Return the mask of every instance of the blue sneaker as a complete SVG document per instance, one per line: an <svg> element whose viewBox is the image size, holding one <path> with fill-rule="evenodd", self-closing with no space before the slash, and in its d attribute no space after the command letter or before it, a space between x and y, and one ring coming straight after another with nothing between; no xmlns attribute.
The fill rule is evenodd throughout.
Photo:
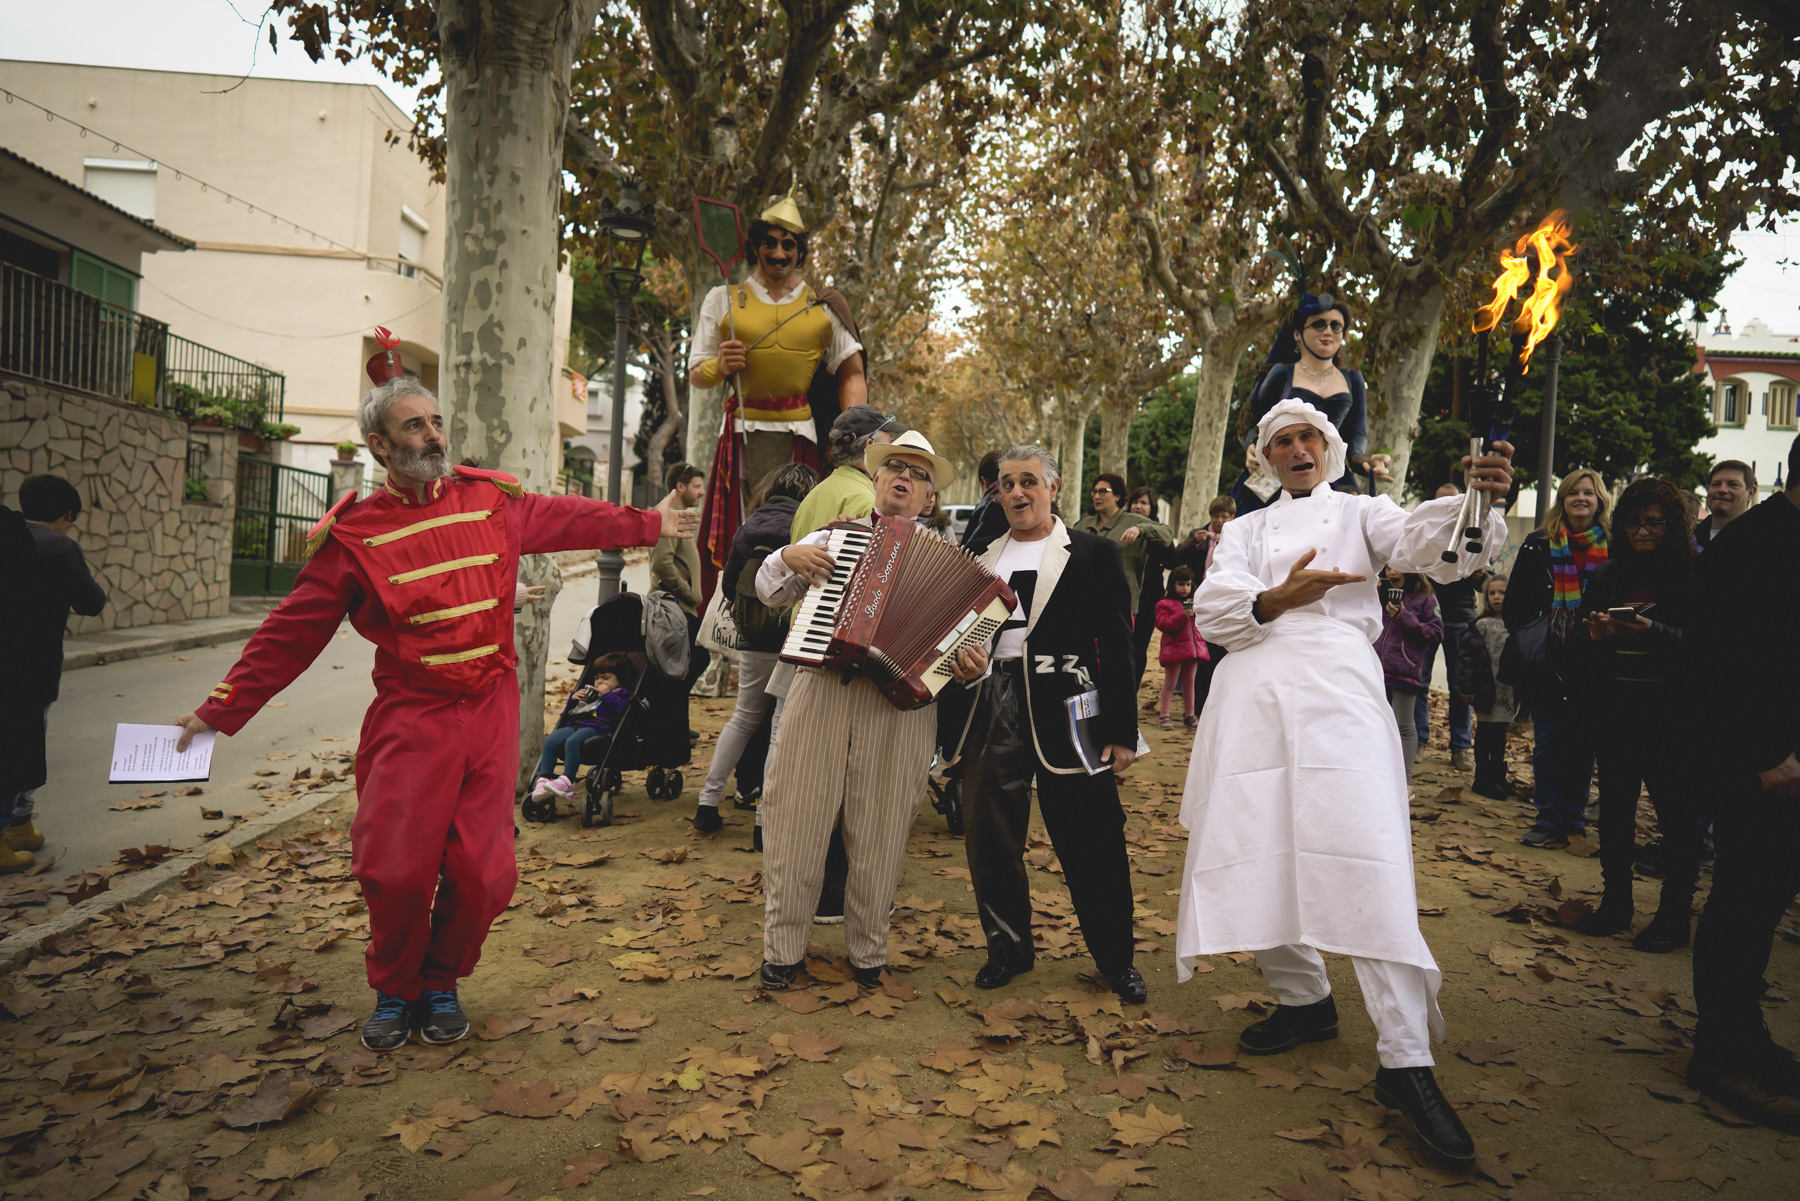
<svg viewBox="0 0 1800 1201"><path fill-rule="evenodd" d="M469 1018L461 1007L456 989L440 990L427 990L423 992L418 1003L417 1031L421 1041L432 1046L456 1042L466 1037L470 1026Z"/></svg>
<svg viewBox="0 0 1800 1201"><path fill-rule="evenodd" d="M373 1051L386 1051L396 1049L407 1042L410 1028L410 1013L413 1003L401 997L377 992L377 1003L374 1011L361 1030L361 1044Z"/></svg>

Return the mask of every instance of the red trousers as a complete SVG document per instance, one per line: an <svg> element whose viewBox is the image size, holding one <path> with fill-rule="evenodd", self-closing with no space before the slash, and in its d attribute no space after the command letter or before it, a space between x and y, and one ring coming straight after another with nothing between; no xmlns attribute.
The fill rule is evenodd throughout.
<svg viewBox="0 0 1800 1201"><path fill-rule="evenodd" d="M424 989L449 989L473 971L489 928L511 900L518 877L513 830L513 799L519 759L518 689L515 672L509 671L479 695L457 698L412 689L391 677L377 677L377 697L365 716L356 761L359 807L352 829L352 872L361 887L371 920L366 962L369 984L380 992L415 1000Z"/></svg>

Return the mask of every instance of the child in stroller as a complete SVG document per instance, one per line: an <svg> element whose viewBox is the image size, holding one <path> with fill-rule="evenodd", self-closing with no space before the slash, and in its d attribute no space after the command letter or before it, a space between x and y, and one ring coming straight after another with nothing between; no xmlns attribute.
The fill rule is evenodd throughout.
<svg viewBox="0 0 1800 1201"><path fill-rule="evenodd" d="M691 762L691 747L687 735L687 687L679 675L665 674L646 653L644 597L622 592L591 611L581 626L568 661L585 666L577 690L591 685L609 665L629 697L609 734L586 739L572 752L564 745L563 762L571 782L583 761L592 766L585 779L585 796L577 798L583 826L611 826L614 799L623 787L623 772L647 769L646 792L651 800L676 800L684 790L681 768ZM522 805L522 816L532 823L556 819L556 795L534 795ZM538 775L549 775L547 762Z"/></svg>
<svg viewBox="0 0 1800 1201"><path fill-rule="evenodd" d="M572 778L579 773L583 745L594 736L613 736L630 703L633 693L622 681L633 676L626 656L614 653L601 656L592 664L591 680L572 691L555 728L546 736L536 771L536 781L529 800L538 808L553 795L569 801L575 796ZM564 775L554 777L550 775L559 756L564 764Z"/></svg>

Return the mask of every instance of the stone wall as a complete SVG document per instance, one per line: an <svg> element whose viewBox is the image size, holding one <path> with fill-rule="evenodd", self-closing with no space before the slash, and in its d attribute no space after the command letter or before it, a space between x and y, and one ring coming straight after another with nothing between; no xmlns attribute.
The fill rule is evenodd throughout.
<svg viewBox="0 0 1800 1201"><path fill-rule="evenodd" d="M91 568L109 594L107 608L96 618L72 617L69 628L75 634L229 615L231 547L238 451L236 431L193 429L192 440L205 444L203 473L208 496L205 502L185 500L189 427L169 414L11 376L0 376L0 500L16 508L19 485L30 475L49 472L63 476L77 487L85 506L70 534L82 545Z"/></svg>

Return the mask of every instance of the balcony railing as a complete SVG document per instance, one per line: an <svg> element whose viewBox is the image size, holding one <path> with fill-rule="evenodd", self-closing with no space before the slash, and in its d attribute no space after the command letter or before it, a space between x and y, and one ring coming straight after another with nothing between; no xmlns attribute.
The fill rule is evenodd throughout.
<svg viewBox="0 0 1800 1201"><path fill-rule="evenodd" d="M284 413L284 375L171 334L166 324L17 267L0 262L0 370L122 402L172 410L188 420L208 417L252 431L263 421L279 421Z"/></svg>

